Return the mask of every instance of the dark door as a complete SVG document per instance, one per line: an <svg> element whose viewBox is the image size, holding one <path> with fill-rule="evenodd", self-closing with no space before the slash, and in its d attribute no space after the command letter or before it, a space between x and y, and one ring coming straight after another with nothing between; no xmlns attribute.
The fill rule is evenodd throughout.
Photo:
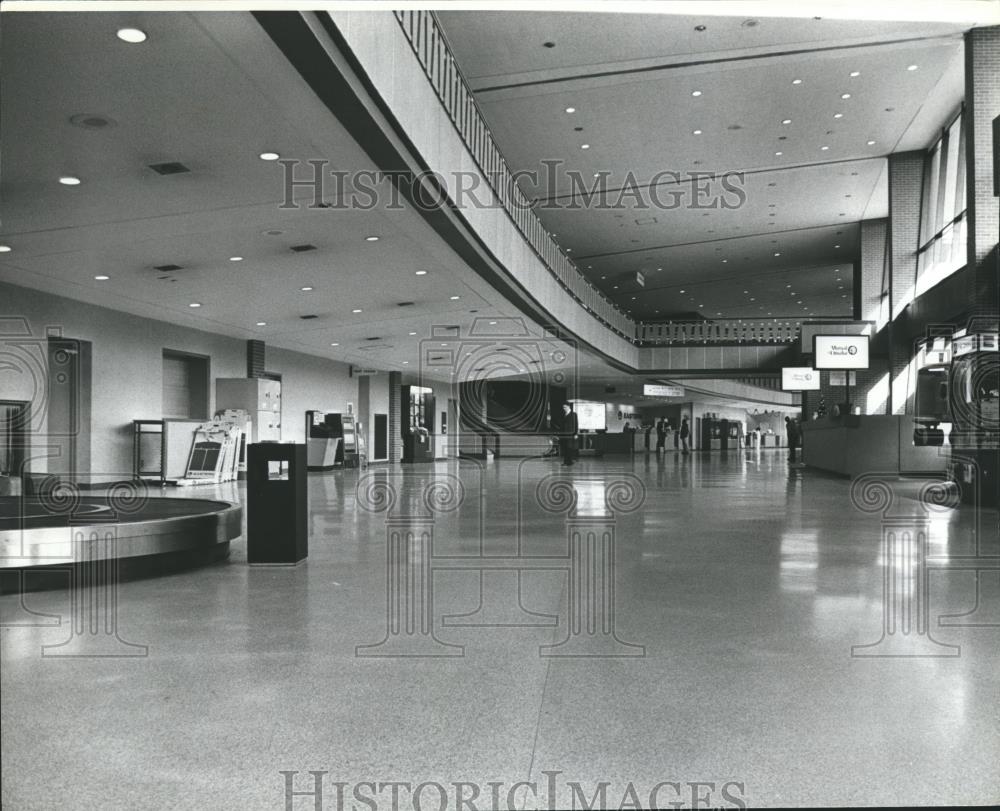
<svg viewBox="0 0 1000 811"><path fill-rule="evenodd" d="M382 460L388 458L388 414L374 414L374 426L373 449L372 460Z"/></svg>

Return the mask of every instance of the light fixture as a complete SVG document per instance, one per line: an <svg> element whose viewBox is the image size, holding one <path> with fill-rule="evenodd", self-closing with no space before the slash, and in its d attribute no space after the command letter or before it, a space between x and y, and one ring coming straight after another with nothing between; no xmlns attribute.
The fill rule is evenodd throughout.
<svg viewBox="0 0 1000 811"><path fill-rule="evenodd" d="M12 250L10 246L5 244L0 244L0 253L4 253L9 252Z"/></svg>
<svg viewBox="0 0 1000 811"><path fill-rule="evenodd" d="M408 365L409 363L409 361L402 361L403 366L404 365Z"/></svg>
<svg viewBox="0 0 1000 811"><path fill-rule="evenodd" d="M839 244L835 244L834 247L835 249L839 249L841 247ZM838 268L836 272L839 272L839 270Z"/></svg>
<svg viewBox="0 0 1000 811"><path fill-rule="evenodd" d="M105 281L109 280L110 277L106 275L96 275L95 274L94 279L98 281Z"/></svg>
<svg viewBox="0 0 1000 811"><path fill-rule="evenodd" d="M266 161L275 161L279 159L280 155L274 152L262 152L259 156L260 159Z"/></svg>
<svg viewBox="0 0 1000 811"><path fill-rule="evenodd" d="M702 130L698 129L694 129L692 134L697 136L702 134Z"/></svg>
<svg viewBox="0 0 1000 811"><path fill-rule="evenodd" d="M59 178L59 183L63 185L72 186L80 185L81 181L79 177L74 176L64 175Z"/></svg>
<svg viewBox="0 0 1000 811"><path fill-rule="evenodd" d="M698 90L695 90L690 94L694 97L698 97L702 95L702 91Z"/></svg>
<svg viewBox="0 0 1000 811"><path fill-rule="evenodd" d="M380 237L376 235L370 235L365 237L366 242L376 242L378 241Z"/></svg>
<svg viewBox="0 0 1000 811"><path fill-rule="evenodd" d="M780 122L784 125L787 125L793 122L792 121L791 119L785 119Z"/></svg>
<svg viewBox="0 0 1000 811"><path fill-rule="evenodd" d="M849 74L852 78L856 77L860 75L860 71L853 71Z"/></svg>
<svg viewBox="0 0 1000 811"><path fill-rule="evenodd" d="M845 99L844 100L851 98L851 94L847 93L845 93L841 95L841 99Z"/></svg>
<svg viewBox="0 0 1000 811"><path fill-rule="evenodd" d="M132 44L136 44L144 42L147 38L147 35L139 29L135 28L121 28L116 33L117 37L122 41Z"/></svg>
<svg viewBox="0 0 1000 811"><path fill-rule="evenodd" d="M870 146L875 145L876 142L873 140L868 140L866 144Z"/></svg>
<svg viewBox="0 0 1000 811"><path fill-rule="evenodd" d="M590 145L588 144L582 144L580 147L581 149L586 150L590 148Z"/></svg>
<svg viewBox="0 0 1000 811"><path fill-rule="evenodd" d="M428 271L422 270L417 270L419 271L415 271L415 275L420 276L426 275Z"/></svg>
<svg viewBox="0 0 1000 811"><path fill-rule="evenodd" d="M782 254L779 252L775 252L774 255L776 257L778 257Z"/></svg>
<svg viewBox="0 0 1000 811"><path fill-rule="evenodd" d="M457 295L453 295L449 297L451 301L452 300L459 300L461 296Z"/></svg>
<svg viewBox="0 0 1000 811"><path fill-rule="evenodd" d="M199 308L202 306L201 303L197 302L192 302L188 304L189 308Z"/></svg>
<svg viewBox="0 0 1000 811"><path fill-rule="evenodd" d="M918 69L918 65L914 64L912 64L907 67L908 72L909 71L914 71Z"/></svg>
<svg viewBox="0 0 1000 811"><path fill-rule="evenodd" d="M829 146L825 145L823 146L821 146L821 150L824 151L829 150Z"/></svg>
<svg viewBox="0 0 1000 811"><path fill-rule="evenodd" d="M798 85L802 83L802 80L798 78L792 80L792 84L794 85Z"/></svg>
<svg viewBox="0 0 1000 811"><path fill-rule="evenodd" d="M679 292L682 294L684 294L686 291L682 289Z"/></svg>
<svg viewBox="0 0 1000 811"><path fill-rule="evenodd" d="M331 342L330 346L333 347L339 346L339 343L337 342Z"/></svg>
<svg viewBox="0 0 1000 811"><path fill-rule="evenodd" d="M572 107L568 107L564 109L567 114L571 114L576 112L576 108Z"/></svg>
<svg viewBox="0 0 1000 811"><path fill-rule="evenodd" d="M244 261L242 256L231 256L233 257L229 257L229 261L234 262Z"/></svg>
<svg viewBox="0 0 1000 811"><path fill-rule="evenodd" d="M314 288L311 286L304 286L299 289L304 292L308 292L313 291Z"/></svg>
<svg viewBox="0 0 1000 811"><path fill-rule="evenodd" d="M268 324L264 321L258 321L257 323L256 321L256 326L260 327L265 326Z"/></svg>
<svg viewBox="0 0 1000 811"><path fill-rule="evenodd" d="M777 151L773 154L775 154L775 156L782 156L783 154L783 152L781 151Z"/></svg>
<svg viewBox="0 0 1000 811"><path fill-rule="evenodd" d="M413 336L417 335L417 332L415 331L410 331L408 334L408 335Z"/></svg>
<svg viewBox="0 0 1000 811"><path fill-rule="evenodd" d="M838 112L839 113L835 113L833 117L836 119L839 119L843 117L843 114Z"/></svg>
<svg viewBox="0 0 1000 811"><path fill-rule="evenodd" d="M362 309L358 308L354 308L353 310L352 308L352 313L358 314L362 312Z"/></svg>

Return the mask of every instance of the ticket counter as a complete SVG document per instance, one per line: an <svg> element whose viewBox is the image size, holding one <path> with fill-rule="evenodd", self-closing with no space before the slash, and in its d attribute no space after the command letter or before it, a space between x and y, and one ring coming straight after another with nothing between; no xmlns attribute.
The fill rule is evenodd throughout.
<svg viewBox="0 0 1000 811"><path fill-rule="evenodd" d="M920 475L945 473L948 456L948 447L920 447L913 444L913 417L908 415L849 415L842 417L825 417L802 424L802 459L807 466L850 477L867 472L879 472Z"/></svg>

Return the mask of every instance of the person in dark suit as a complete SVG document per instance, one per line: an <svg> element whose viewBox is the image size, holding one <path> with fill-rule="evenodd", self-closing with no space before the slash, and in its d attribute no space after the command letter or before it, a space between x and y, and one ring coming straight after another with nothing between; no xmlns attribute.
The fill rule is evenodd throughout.
<svg viewBox="0 0 1000 811"><path fill-rule="evenodd" d="M658 455L661 450L665 450L665 445L669 426L662 416L656 424L657 441L656 448L656 452Z"/></svg>
<svg viewBox="0 0 1000 811"><path fill-rule="evenodd" d="M560 448L563 460L562 466L572 466L576 460L577 450L578 419L573 409L571 403L563 403L563 417L561 429Z"/></svg>
<svg viewBox="0 0 1000 811"><path fill-rule="evenodd" d="M682 420L679 434L683 449L682 451L682 455L689 455L689 446L688 442L690 434L690 428L688 418L684 417Z"/></svg>

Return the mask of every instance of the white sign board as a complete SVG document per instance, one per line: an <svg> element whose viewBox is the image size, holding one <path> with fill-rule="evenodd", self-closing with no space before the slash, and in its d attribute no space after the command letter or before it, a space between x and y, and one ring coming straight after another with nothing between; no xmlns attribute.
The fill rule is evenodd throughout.
<svg viewBox="0 0 1000 811"><path fill-rule="evenodd" d="M685 391L684 387L674 385L652 384L643 384L643 394L647 396L660 397L680 397L684 395Z"/></svg>
<svg viewBox="0 0 1000 811"><path fill-rule="evenodd" d="M867 369L869 365L869 336L855 335L815 335L813 339L814 368L825 370Z"/></svg>
<svg viewBox="0 0 1000 811"><path fill-rule="evenodd" d="M829 374L829 385L834 386L844 386L848 385L848 379L851 386L856 385L856 373L853 371L848 372L842 371L831 371Z"/></svg>
<svg viewBox="0 0 1000 811"><path fill-rule="evenodd" d="M782 390L787 391L803 391L818 390L820 387L820 373L811 367L784 367L782 370Z"/></svg>
<svg viewBox="0 0 1000 811"><path fill-rule="evenodd" d="M604 403L586 402L577 401L573 404L573 408L577 415L579 429L591 431L606 429L606 415Z"/></svg>

